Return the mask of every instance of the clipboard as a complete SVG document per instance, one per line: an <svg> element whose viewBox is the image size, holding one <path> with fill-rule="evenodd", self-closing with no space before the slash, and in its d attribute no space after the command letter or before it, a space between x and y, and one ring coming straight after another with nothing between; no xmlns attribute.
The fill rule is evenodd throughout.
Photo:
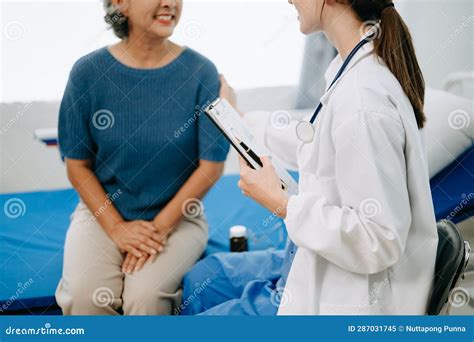
<svg viewBox="0 0 474 342"><path fill-rule="evenodd" d="M203 110L205 113L226 138L233 147L252 169L260 169L263 165L259 156L267 155L271 157L271 155L265 147L260 145L254 137L242 118L235 108L225 99L218 98ZM282 189L286 191L291 195L297 194L298 190L298 184L285 168L276 160L272 159L273 165L280 179L282 185Z"/></svg>

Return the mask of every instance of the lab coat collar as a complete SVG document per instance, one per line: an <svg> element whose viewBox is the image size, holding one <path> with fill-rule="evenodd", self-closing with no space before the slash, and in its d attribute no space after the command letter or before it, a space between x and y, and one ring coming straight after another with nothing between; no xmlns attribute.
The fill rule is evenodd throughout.
<svg viewBox="0 0 474 342"><path fill-rule="evenodd" d="M325 106L329 100L331 94L338 84L352 68L354 66L361 60L371 54L372 54L374 49L373 42L369 42L362 47L354 56L344 72L340 78L336 82L331 89L322 96L320 100ZM330 64L325 74L326 88L330 85L344 61L343 60L339 53L333 60Z"/></svg>

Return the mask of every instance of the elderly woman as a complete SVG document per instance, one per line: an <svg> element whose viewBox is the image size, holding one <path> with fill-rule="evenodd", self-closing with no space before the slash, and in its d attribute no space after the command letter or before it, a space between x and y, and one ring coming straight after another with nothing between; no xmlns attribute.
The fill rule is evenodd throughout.
<svg viewBox="0 0 474 342"><path fill-rule="evenodd" d="M79 59L72 69L60 108L59 127L60 150L66 161L68 177L80 196L81 201L72 216L65 244L63 273L55 298L65 314L112 315L122 313L129 315L169 315L180 302L180 283L184 274L200 257L207 242L207 225L200 200L221 175L229 146L203 113L201 108L218 96L219 78L216 68L209 60L191 49L177 45L168 39L179 21L182 8L182 0L156 0L152 1L106 0L107 20L121 41L115 45L99 49Z"/></svg>

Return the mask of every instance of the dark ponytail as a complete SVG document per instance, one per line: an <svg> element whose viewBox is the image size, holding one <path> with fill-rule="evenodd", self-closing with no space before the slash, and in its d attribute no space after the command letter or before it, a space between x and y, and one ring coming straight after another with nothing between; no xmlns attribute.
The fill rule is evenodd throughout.
<svg viewBox="0 0 474 342"><path fill-rule="evenodd" d="M350 5L357 15L364 23L373 21L380 20L380 32L375 33L374 46L374 50L377 56L381 58L400 83L405 93L409 99L414 110L418 128L422 129L426 119L424 113L425 82L417 59L411 35L408 28L396 9L394 7L391 0L349 0Z"/></svg>

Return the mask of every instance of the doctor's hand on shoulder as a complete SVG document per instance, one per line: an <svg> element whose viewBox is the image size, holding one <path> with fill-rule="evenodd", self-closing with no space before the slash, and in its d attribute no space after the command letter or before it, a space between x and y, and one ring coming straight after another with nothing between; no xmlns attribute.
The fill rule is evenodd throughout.
<svg viewBox="0 0 474 342"><path fill-rule="evenodd" d="M240 165L240 178L238 185L244 195L251 198L269 210L274 214L282 218L286 217L287 206L289 197L287 193L282 189L280 179L275 170L269 157L264 156L260 158L264 167L257 170L249 167L246 161L239 157Z"/></svg>
<svg viewBox="0 0 474 342"><path fill-rule="evenodd" d="M219 96L221 99L225 99L234 107L238 106L237 105L237 100L235 91L228 83L224 76L225 75L220 74L220 92Z"/></svg>

